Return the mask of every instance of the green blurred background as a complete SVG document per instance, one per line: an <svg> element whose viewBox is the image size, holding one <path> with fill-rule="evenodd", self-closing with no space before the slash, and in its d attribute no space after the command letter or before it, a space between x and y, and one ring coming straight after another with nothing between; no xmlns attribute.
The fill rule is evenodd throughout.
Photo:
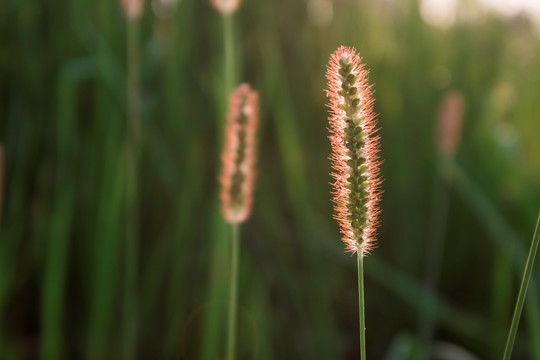
<svg viewBox="0 0 540 360"><path fill-rule="evenodd" d="M428 24L421 15L419 0L305 0L245 0L234 17L236 83L247 81L260 92L260 134L257 187L253 215L242 229L239 302L239 359L358 359L356 260L345 252L332 211L324 70L330 54L340 45L356 46L370 70L382 136L383 210L377 249L365 260L366 280L367 351L369 359L500 359L540 201L540 38L533 22L524 14L501 18L471 0L460 0L454 23L443 27ZM223 359L228 277L228 231L220 213L218 176L225 113L222 17L204 0L147 0L141 21L133 27L138 50L127 56L127 22L116 0L41 1L37 0L5 0L0 3L0 140L3 146L0 251L0 359ZM466 104L462 141L454 162L438 156L436 130L439 105L449 91L461 92ZM540 359L540 305L538 276L530 287L513 359ZM126 96L127 62L134 57L140 61L139 135L136 151L131 148ZM426 250L436 238L444 239L439 291L425 285ZM421 334L420 318L434 323L433 342Z"/></svg>

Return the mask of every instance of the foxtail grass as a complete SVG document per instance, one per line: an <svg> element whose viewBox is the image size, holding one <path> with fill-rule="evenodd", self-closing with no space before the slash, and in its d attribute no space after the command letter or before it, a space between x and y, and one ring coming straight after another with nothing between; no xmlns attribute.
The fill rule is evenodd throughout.
<svg viewBox="0 0 540 360"><path fill-rule="evenodd" d="M331 156L332 166L335 171L332 175L335 179L333 197L336 213L335 218L339 223L347 251L358 254L358 280L360 347L361 359L366 360L363 259L374 246L380 210L378 205L381 197L380 184L380 161L378 156L380 138L376 133L378 129L373 110L372 88L368 83L368 73L355 49L341 46L331 55L326 75L328 82L327 95L329 99L330 117L330 139L333 151Z"/></svg>
<svg viewBox="0 0 540 360"><path fill-rule="evenodd" d="M223 168L220 180L222 187L221 198L223 215L231 229L230 268L228 322L226 359L231 360L236 359L236 324L238 296L238 274L240 243L240 224L246 221L250 215L252 206L255 176L256 146L256 136L258 117L258 93L252 90L248 84L243 84L237 88L231 96L230 101L224 152L222 156Z"/></svg>

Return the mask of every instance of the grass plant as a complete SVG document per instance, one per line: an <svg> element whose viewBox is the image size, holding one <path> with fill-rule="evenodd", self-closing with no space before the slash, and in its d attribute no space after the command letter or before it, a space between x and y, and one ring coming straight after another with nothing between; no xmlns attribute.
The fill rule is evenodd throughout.
<svg viewBox="0 0 540 360"><path fill-rule="evenodd" d="M367 72L354 48L340 47L331 55L327 71L329 107L330 140L333 152L330 158L335 171L332 175L335 179L334 188L335 218L339 222L347 250L358 255L358 291L359 313L360 353L361 360L366 360L364 288L364 275L363 258L373 248L375 240L375 231L380 213L378 205L381 197L380 186L380 161L377 154L379 150L379 136L374 134L378 131L372 108L373 102L371 86L368 85Z"/></svg>
<svg viewBox="0 0 540 360"><path fill-rule="evenodd" d="M238 275L240 244L240 224L248 219L252 210L253 195L255 178L256 144L256 136L258 117L258 94L250 88L249 84L242 84L231 95L229 108L225 147L223 153L223 168L220 180L222 187L221 197L222 205L222 213L231 230L230 245L229 295L226 358L230 360L236 359L236 346L238 295Z"/></svg>

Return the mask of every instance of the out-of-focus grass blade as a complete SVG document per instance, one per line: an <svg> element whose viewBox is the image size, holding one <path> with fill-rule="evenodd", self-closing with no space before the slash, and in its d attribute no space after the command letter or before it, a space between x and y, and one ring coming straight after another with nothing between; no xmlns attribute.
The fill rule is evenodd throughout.
<svg viewBox="0 0 540 360"><path fill-rule="evenodd" d="M74 200L74 192L64 188L57 198L52 216L51 231L51 237L47 254L48 255L45 273L45 278L43 290L42 316L42 323L43 339L41 359L60 359L64 358L62 344L62 325L63 321L62 312L65 303L63 298L65 293L65 273L67 262L67 257L69 250L69 233L73 210Z"/></svg>
<svg viewBox="0 0 540 360"><path fill-rule="evenodd" d="M392 341L386 354L384 360L426 360L427 358L423 351L420 341L413 336L409 334L398 334Z"/></svg>
<svg viewBox="0 0 540 360"><path fill-rule="evenodd" d="M74 148L77 138L75 111L77 88L80 81L94 74L95 64L92 58L84 58L71 61L66 64L60 74L57 95L58 116L57 125L57 141L58 147L56 199L51 217L51 228L45 270L41 312L43 334L41 358L54 360L63 358L62 330L66 274L67 258L69 251L69 242L71 225L73 217L75 190L75 183L72 170L76 167L76 156L78 149Z"/></svg>
<svg viewBox="0 0 540 360"><path fill-rule="evenodd" d="M105 165L101 187L100 202L95 237L95 251L92 255L94 264L91 288L91 303L87 358L91 360L97 360L109 358L107 354L111 347L110 337L112 333L114 321L114 301L118 293L118 277L114 275L119 273L120 265L119 249L121 233L122 211L125 169L121 157L116 155L121 154L116 134L120 125L115 116L109 121L119 124L113 127L106 142L107 146Z"/></svg>
<svg viewBox="0 0 540 360"><path fill-rule="evenodd" d="M222 301L226 301L228 292L228 281L229 265L228 256L230 245L229 233L225 222L221 214L219 206L215 206L211 215L212 233L213 245L211 251L211 275L209 281L209 289L206 302L218 304ZM226 306L208 306L203 313L203 321L200 350L200 359L215 359L223 357L220 344L223 344L225 324L225 312Z"/></svg>

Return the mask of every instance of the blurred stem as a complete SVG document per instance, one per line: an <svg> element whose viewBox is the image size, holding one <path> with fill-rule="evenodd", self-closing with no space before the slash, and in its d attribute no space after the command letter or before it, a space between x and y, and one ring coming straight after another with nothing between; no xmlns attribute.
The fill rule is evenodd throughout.
<svg viewBox="0 0 540 360"><path fill-rule="evenodd" d="M224 135L225 114L228 104L228 100L234 84L235 78L234 57L233 14L222 14L223 34L223 52L224 74L223 94L218 96L218 100L223 95L222 101L217 101L220 109L217 120L220 125L219 130ZM220 337L221 313L216 309L210 309L205 315L203 330L203 335L201 351L201 358L215 358L219 352ZM222 251L228 244L224 238L224 234L228 231L221 231L222 226L224 228L228 225L223 222L221 214L217 211L213 216L213 248L212 273L219 272L222 267ZM234 344L235 336L230 330L235 328L235 317L234 313L237 309L231 308L234 304L232 300L229 307L228 320L229 331L227 335L227 354L231 351L234 356ZM211 278L209 293L210 299L220 298L225 294L226 288L222 288L215 278ZM233 281L232 268L231 271L231 281L229 291L229 296L233 296ZM217 138L218 145L222 144L223 135ZM239 240L235 240L235 230L232 228L233 236L233 243ZM216 152L216 159L220 159L220 154ZM232 246L232 251L239 251ZM221 145L215 148L220 149ZM239 225L230 225L234 227ZM231 264L232 267L237 266Z"/></svg>
<svg viewBox="0 0 540 360"><path fill-rule="evenodd" d="M359 314L359 320L360 340L360 344L361 360L366 360L366 354L365 331L365 319L364 288L364 279L363 260L363 256L362 252L357 254L358 268L358 280Z"/></svg>
<svg viewBox="0 0 540 360"><path fill-rule="evenodd" d="M437 296L440 279L441 266L445 243L445 234L446 230L449 204L449 189L451 185L451 167L448 166L448 159L441 159L442 167L440 173L448 178L447 185L437 177L433 198L431 218L430 241L426 245L426 251L424 273L424 284L427 290L435 296ZM428 357L431 352L431 347L435 325L434 320L436 316L437 308L428 309L427 297L425 298L421 307L420 305L419 330L419 334L424 346L425 351Z"/></svg>
<svg viewBox="0 0 540 360"><path fill-rule="evenodd" d="M230 225L224 221L219 204L216 201L211 208L211 234L213 241L211 252L211 262L212 266L210 272L208 297L208 301L216 301L227 297L228 293L228 286L227 281L221 281L218 275L225 274L229 265L229 259L222 254L227 254L230 250ZM222 332L222 324L228 320L223 315L223 310L216 306L210 308L204 314L201 344L201 351L199 359L216 359L222 357L220 353L220 348ZM214 200L220 198L217 191L213 195Z"/></svg>
<svg viewBox="0 0 540 360"><path fill-rule="evenodd" d="M228 324L226 358L228 360L234 360L236 357L236 326L237 308L238 286L239 238L239 224L231 224L230 272L229 295ZM233 21L232 14L223 15L225 74L225 91L224 104L228 104L228 100L233 88L235 80L234 57L234 48Z"/></svg>
<svg viewBox="0 0 540 360"><path fill-rule="evenodd" d="M238 276L239 254L239 224L231 224L231 232L230 267L229 297L228 320L227 345L227 360L234 360L236 357L235 347L236 339L236 325L237 309L238 287Z"/></svg>
<svg viewBox="0 0 540 360"><path fill-rule="evenodd" d="M74 178L69 170L75 167L78 159L76 117L76 105L78 87L82 81L95 74L95 64L93 58L81 58L68 61L62 66L59 76L56 96L57 100L57 127L56 140L57 146L55 198L51 214L50 229L44 274L42 293L41 316L41 349L40 358L46 360L55 360L64 358L63 341L63 329L65 306L65 298L68 262L70 247L70 234L73 220L76 192Z"/></svg>
<svg viewBox="0 0 540 360"><path fill-rule="evenodd" d="M41 319L42 323L43 339L41 350L41 359L49 359L54 360L63 358L62 339L62 330L63 316L65 303L64 299L65 295L66 271L68 259L70 225L72 220L74 197L74 192L71 185L66 185L63 191L58 191L56 195L55 207L52 216L50 236L45 271L43 290L42 310Z"/></svg>
<svg viewBox="0 0 540 360"><path fill-rule="evenodd" d="M509 360L511 355L523 307L532 272L533 267L540 239L540 235L538 232L538 228L540 221L540 213L539 213L531 245L526 264L522 281L510 329L503 358L503 360Z"/></svg>
<svg viewBox="0 0 540 360"><path fill-rule="evenodd" d="M225 82L224 86L225 92L225 104L227 104L230 95L233 89L235 80L234 55L234 44L233 23L232 14L223 15L224 48L225 70Z"/></svg>
<svg viewBox="0 0 540 360"><path fill-rule="evenodd" d="M127 24L127 100L128 127L126 135L126 202L126 233L125 254L124 313L124 339L123 358L127 360L134 359L137 322L138 302L137 286L138 252L137 221L138 216L137 193L138 150L140 131L139 82L140 56L139 39L139 19L128 19Z"/></svg>
<svg viewBox="0 0 540 360"><path fill-rule="evenodd" d="M109 358L111 350L111 333L121 330L115 310L115 302L120 285L116 274L123 272L119 264L122 242L120 227L117 225L122 223L123 215L125 172L122 149L122 138L123 122L116 102L117 86L114 58L118 55L112 49L116 49L115 30L112 7L116 5L108 0L99 0L97 5L98 9L97 18L99 30L96 34L97 38L97 51L96 55L98 75L95 89L96 93L96 102L94 116L96 127L91 139L97 145L89 153L89 169L81 168L87 176L83 179L86 188L99 184L94 191L88 192L97 198L96 218L87 222L88 230L93 232L91 268L89 308L87 342L84 357L89 360L100 360Z"/></svg>
<svg viewBox="0 0 540 360"><path fill-rule="evenodd" d="M127 24L127 97L128 125L132 141L134 142L138 139L140 124L140 109L139 105L140 101L139 96L140 66L139 22L139 19L128 19Z"/></svg>

